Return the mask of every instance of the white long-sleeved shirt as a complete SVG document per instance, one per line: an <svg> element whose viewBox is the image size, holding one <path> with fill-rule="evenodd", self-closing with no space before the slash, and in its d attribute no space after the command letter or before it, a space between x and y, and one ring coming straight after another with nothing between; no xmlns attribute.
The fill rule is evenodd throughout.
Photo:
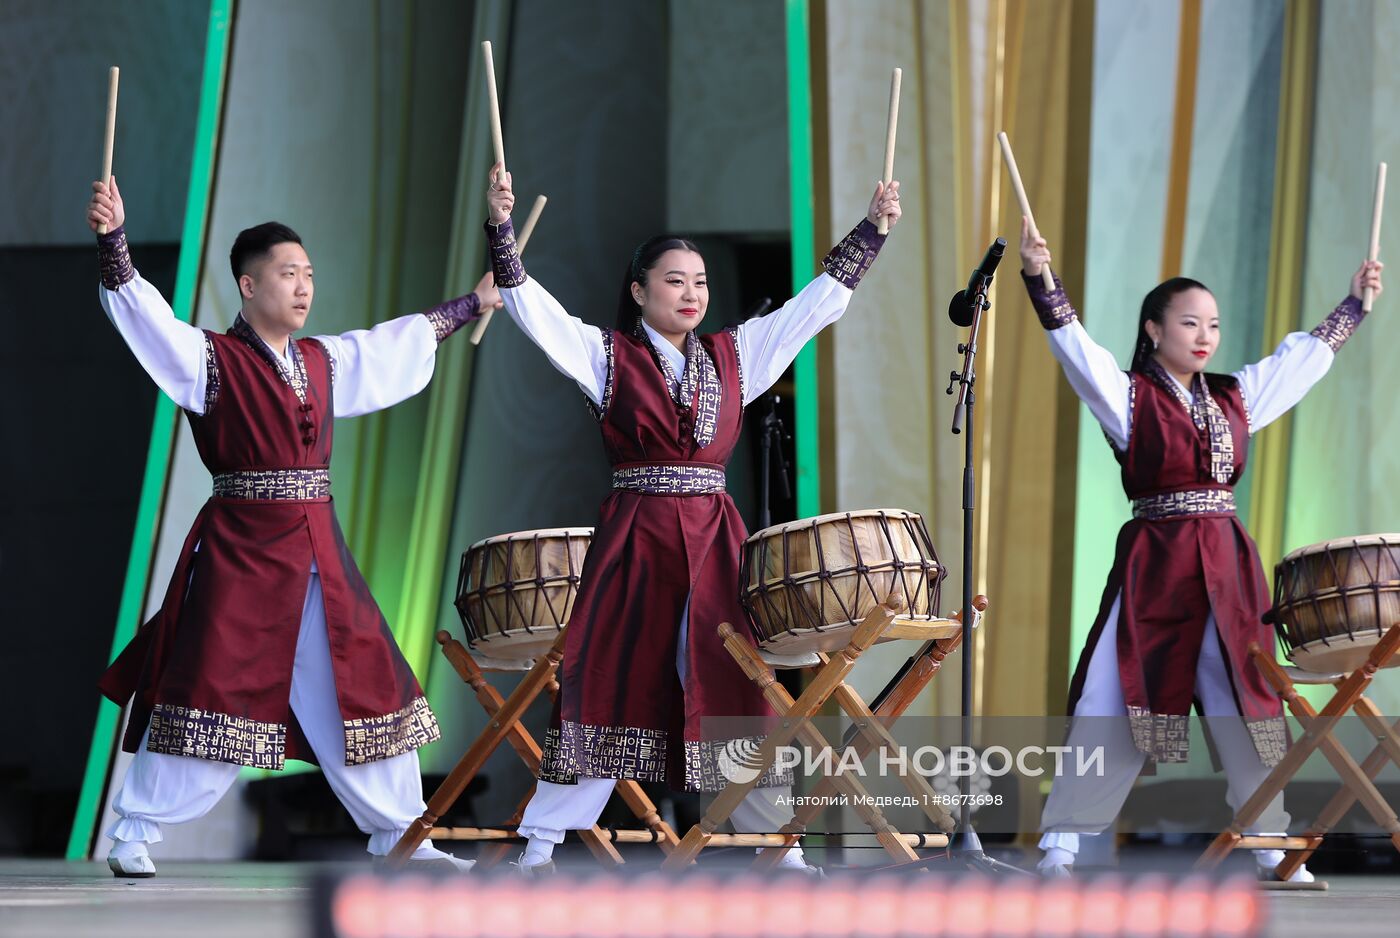
<svg viewBox="0 0 1400 938"><path fill-rule="evenodd" d="M809 340L842 317L854 292L823 272L779 309L763 317L749 320L737 326L738 350L744 376L744 406L753 401L776 382ZM590 401L601 407L607 379L608 364L601 329L571 315L533 277L518 286L500 290L509 315L560 372L575 381ZM685 356L672 343L644 324L653 345L669 361L678 380L684 380Z"/></svg>
<svg viewBox="0 0 1400 938"><path fill-rule="evenodd" d="M1071 386L1103 428L1113 445L1120 451L1126 451L1131 430L1130 378L1119 366L1112 353L1095 343L1077 319L1047 333L1052 352L1062 367ZM1335 356L1329 344L1308 332L1289 333L1271 356L1232 373L1239 384L1249 415L1249 428L1251 435L1289 411L1327 373ZM1192 391L1182 386L1189 398Z"/></svg>
<svg viewBox="0 0 1400 938"><path fill-rule="evenodd" d="M316 336L334 361L334 416L351 417L387 408L420 392L432 378L438 341L432 324L423 314L412 314L387 321L367 330L353 330L342 334ZM207 375L204 331L177 319L164 297L138 274L114 291L99 285L99 299L107 315L145 371L179 407L196 414L204 414Z"/></svg>

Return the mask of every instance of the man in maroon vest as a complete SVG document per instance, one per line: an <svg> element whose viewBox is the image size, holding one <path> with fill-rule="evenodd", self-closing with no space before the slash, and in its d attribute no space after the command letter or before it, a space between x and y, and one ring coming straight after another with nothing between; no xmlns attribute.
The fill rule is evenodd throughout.
<svg viewBox="0 0 1400 938"><path fill-rule="evenodd" d="M156 871L146 848L162 839L160 826L199 818L215 805L245 766L280 770L288 757L319 762L332 789L369 839L369 853L383 857L424 809L417 750L441 735L434 715L346 546L329 493L333 421L386 408L422 390L432 376L437 344L500 300L489 274L468 294L428 310L342 335L294 338L307 319L314 293L313 266L295 231L273 221L240 232L229 258L242 309L227 334L198 329L175 318L169 305L132 267L127 248L122 200L114 178L110 187L95 182L87 220L99 236L103 308L147 373L185 411L201 459L213 476L213 495L194 519L162 604L99 682L104 695L131 708L123 748L136 754L116 798L109 867L119 876L150 877ZM456 869L471 866L424 843L414 860Z"/></svg>

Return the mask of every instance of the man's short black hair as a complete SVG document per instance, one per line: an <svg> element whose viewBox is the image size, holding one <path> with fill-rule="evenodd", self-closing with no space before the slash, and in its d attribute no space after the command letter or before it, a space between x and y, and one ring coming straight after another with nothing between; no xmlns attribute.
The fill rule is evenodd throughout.
<svg viewBox="0 0 1400 938"><path fill-rule="evenodd" d="M244 274L253 263L267 256L276 245L283 243L302 243L300 236L288 226L274 221L269 221L244 230L237 235L230 253L231 270L236 281Z"/></svg>

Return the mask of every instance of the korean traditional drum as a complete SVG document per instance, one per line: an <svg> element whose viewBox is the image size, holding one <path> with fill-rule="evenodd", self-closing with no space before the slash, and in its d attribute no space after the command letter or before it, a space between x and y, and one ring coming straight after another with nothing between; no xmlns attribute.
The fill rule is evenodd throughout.
<svg viewBox="0 0 1400 938"><path fill-rule="evenodd" d="M547 651L569 620L593 530L589 528L562 528L520 532L487 538L469 547L462 556L455 602L472 652L500 659L532 658Z"/></svg>
<svg viewBox="0 0 1400 938"><path fill-rule="evenodd" d="M1289 659L1298 667L1320 673L1347 672L1361 666L1383 633L1400 619L1400 534L1376 534L1328 541L1293 551L1276 566L1274 608L1270 617L1275 623ZM1395 656L1387 666L1400 665L1400 656Z"/></svg>
<svg viewBox="0 0 1400 938"><path fill-rule="evenodd" d="M938 559L920 514L896 509L873 509L826 515L770 527L752 534L744 544L741 574L741 602L749 614L761 647L773 653L798 655L837 650L848 644L858 623L878 605L896 593L904 600L902 615L924 619L937 618L942 580L947 572Z"/></svg>

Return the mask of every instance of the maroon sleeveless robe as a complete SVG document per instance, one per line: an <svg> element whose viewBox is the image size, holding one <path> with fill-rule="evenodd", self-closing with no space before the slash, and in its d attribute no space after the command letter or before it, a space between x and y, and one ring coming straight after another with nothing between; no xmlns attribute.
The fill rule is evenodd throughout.
<svg viewBox="0 0 1400 938"><path fill-rule="evenodd" d="M1122 595L1117 634L1119 676L1135 744L1157 762L1183 762L1188 757L1188 718L1194 695L1196 668L1208 614L1214 613L1235 696L1258 753L1266 765L1275 765L1288 744L1280 703L1247 654L1251 641L1269 648L1275 637L1262 619L1272 604L1256 547L1233 510L1233 488L1244 471L1250 434L1246 404L1234 377L1206 374L1205 384L1227 423L1199 428L1169 378L1130 371L1131 426L1127 452L1117 452L1125 492L1135 503L1135 517L1122 527L1099 613L1078 662L1070 690L1069 713L1078 705L1091 658L1115 599ZM1217 481L1213 460L1230 466L1227 482Z"/></svg>
<svg viewBox="0 0 1400 938"><path fill-rule="evenodd" d="M374 762L420 747L440 737L437 721L348 550L326 483L321 490L282 491L277 498L213 497L200 510L185 541L161 609L141 628L98 685L109 699L132 707L122 748L134 753L149 725L151 751L280 770L286 757L315 761L289 705L293 661L313 557L321 582L336 689L345 731L347 765ZM269 348L240 320L226 336L206 331L207 382L205 415L186 413L201 460L214 476L258 470L299 470L280 478L306 479L329 470L333 432L333 360L317 340L294 340L305 401L277 368Z"/></svg>
<svg viewBox="0 0 1400 938"><path fill-rule="evenodd" d="M728 782L718 765L725 744L734 742L720 717L772 717L771 708L722 645L716 631L721 622L731 622L742 635L751 635L747 616L738 601L740 553L747 531L729 494L663 495L616 489L604 500L570 620L560 675L561 690L546 738L540 779L567 784L581 776L667 782L676 790L718 791ZM722 471L740 437L743 410L742 373L734 330L703 336L699 346L714 363L720 385L716 432L707 446L698 445L691 430L703 391L698 387L688 409L677 404L647 342L618 332L603 330L609 361L606 392L598 415L605 449L613 469L665 465ZM682 688L676 667L679 626L689 596L687 680ZM762 742L752 720L743 722L743 739ZM768 786L786 782L770 771L758 784Z"/></svg>

